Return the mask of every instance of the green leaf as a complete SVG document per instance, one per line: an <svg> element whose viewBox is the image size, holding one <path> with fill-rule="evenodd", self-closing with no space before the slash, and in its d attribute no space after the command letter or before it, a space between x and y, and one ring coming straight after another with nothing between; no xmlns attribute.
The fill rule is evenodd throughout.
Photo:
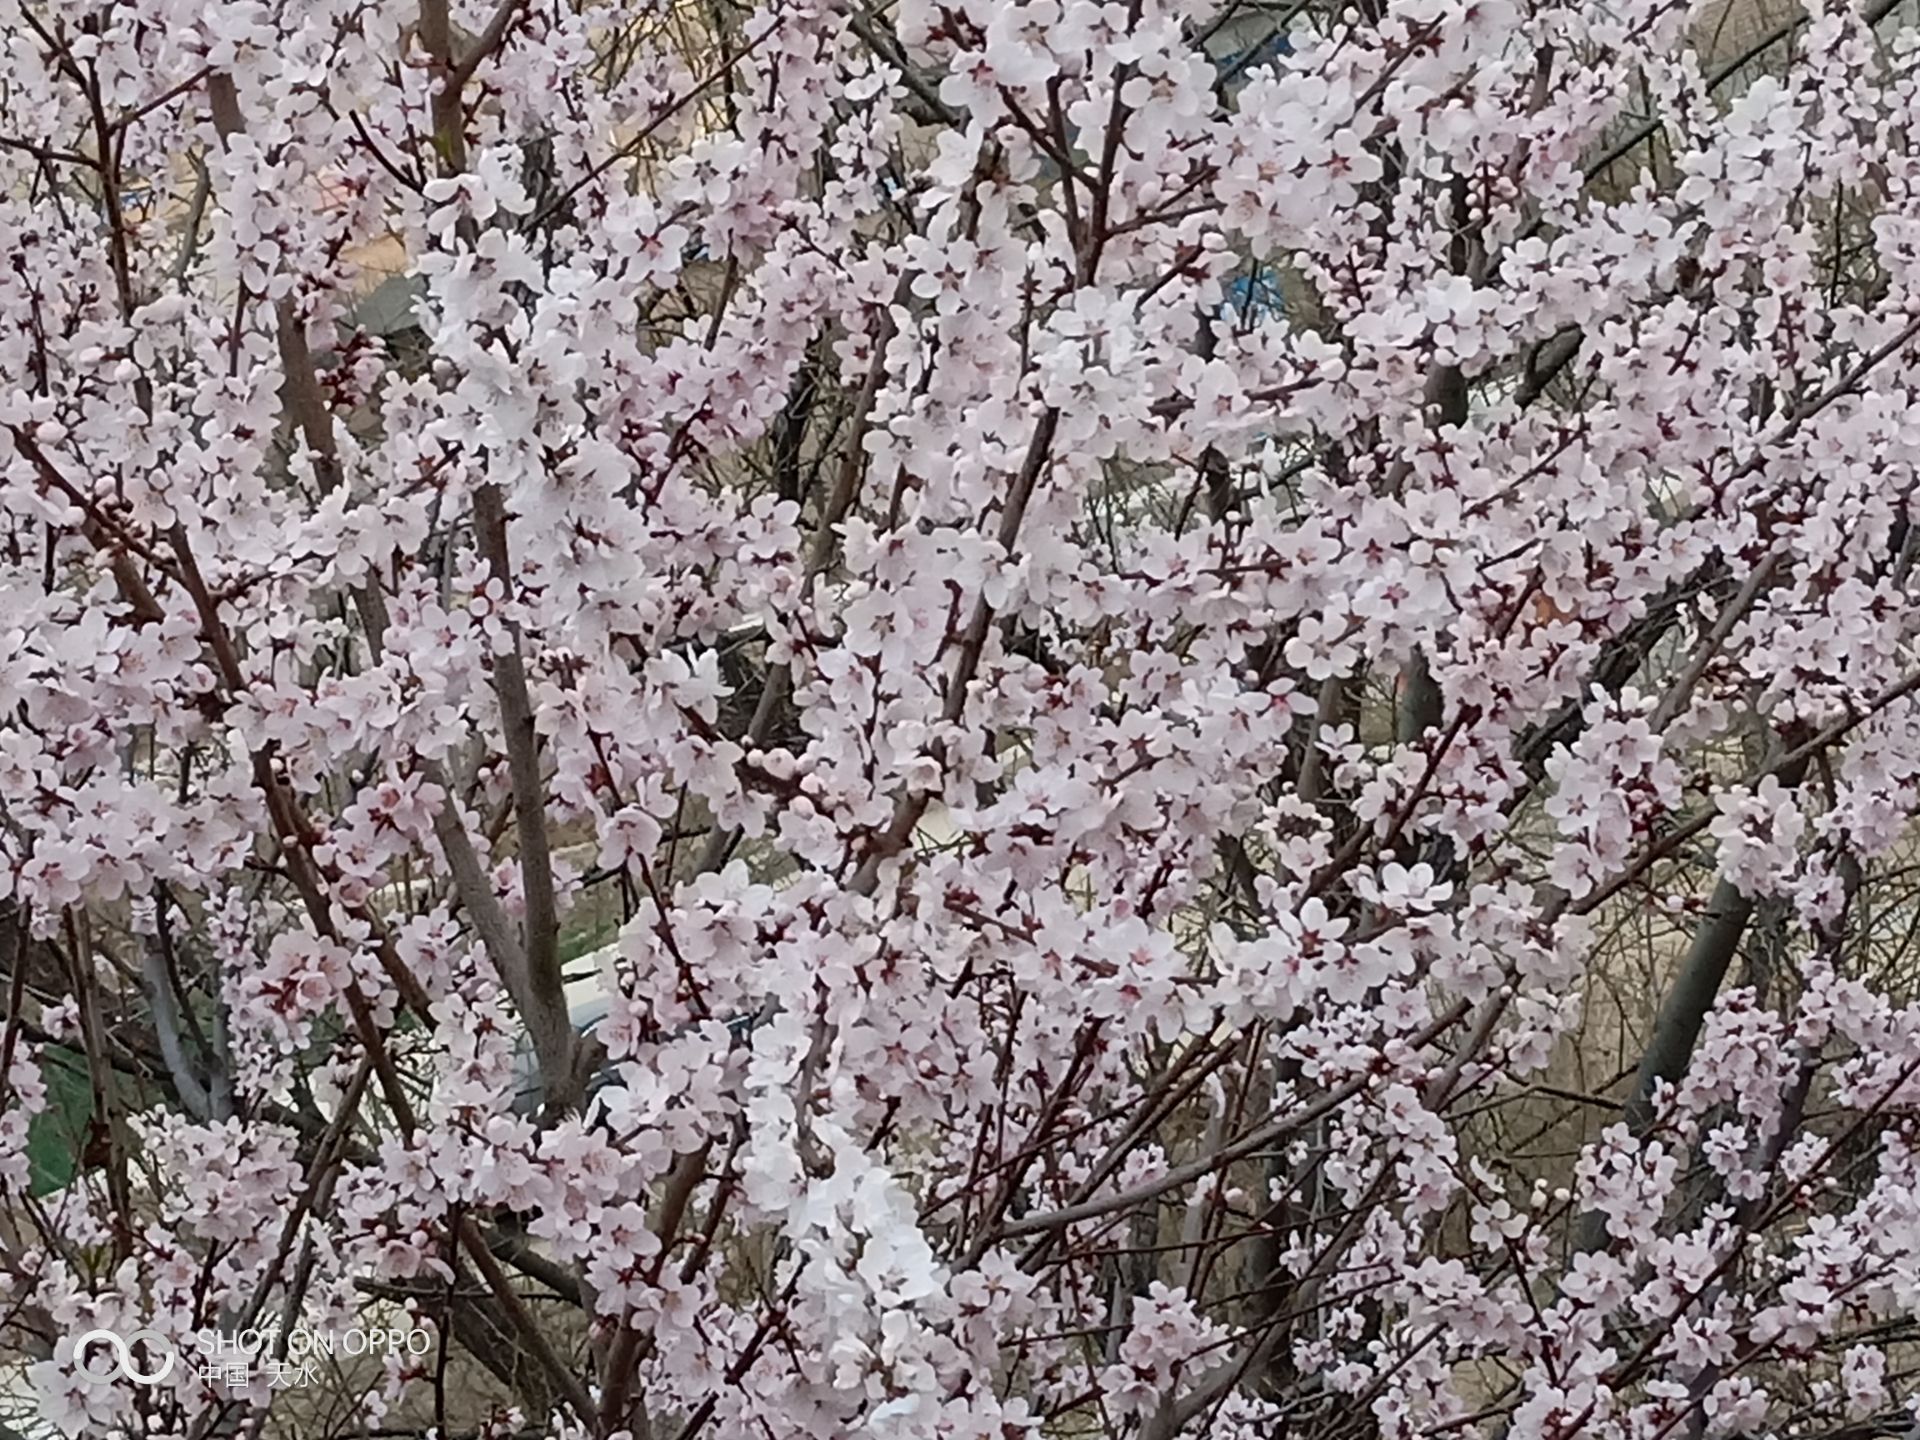
<svg viewBox="0 0 1920 1440"><path fill-rule="evenodd" d="M39 1196L62 1189L75 1178L93 1110L92 1090L82 1055L65 1047L48 1045L40 1053L41 1072L48 1091L48 1107L31 1119L26 1150L30 1168L30 1195Z"/></svg>

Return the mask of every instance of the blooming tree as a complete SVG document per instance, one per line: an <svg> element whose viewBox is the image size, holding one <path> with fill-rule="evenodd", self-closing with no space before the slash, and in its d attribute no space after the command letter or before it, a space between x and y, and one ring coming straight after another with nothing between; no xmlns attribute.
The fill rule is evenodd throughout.
<svg viewBox="0 0 1920 1440"><path fill-rule="evenodd" d="M6 1023L0 1046L0 1345L26 1368L42 1425L72 1434L695 1437L1677 1437L1901 1434L1920 1323L1920 1016L1900 956L1920 770L1920 40L1890 4L1811 0L1789 15L1676 0L892 0L760 0L0 0L0 886ZM95 1328L183 1352L198 1332L340 1330L358 1325L432 1336L301 1388L186 1365L94 1383L74 1340ZM603 916L602 1014L580 1025L569 986ZM367 297L384 263L402 323L375 325Z"/></svg>

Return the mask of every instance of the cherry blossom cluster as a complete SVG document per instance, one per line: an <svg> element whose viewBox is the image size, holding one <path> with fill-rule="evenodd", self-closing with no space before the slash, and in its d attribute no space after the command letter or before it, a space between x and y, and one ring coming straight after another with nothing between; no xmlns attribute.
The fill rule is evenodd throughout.
<svg viewBox="0 0 1920 1440"><path fill-rule="evenodd" d="M1685 0L1396 0L1268 6L1225 0L754 0L0 0L0 657L0 1357L22 1369L50 1434L301 1434L319 1412L392 1437L977 1440L1038 1436L1547 1440L1904 1434L1920 1318L1920 1007L1907 948L1920 765L1920 33L1883 0L1809 0L1758 37ZM326 1403L181 1367L156 1384L90 1381L73 1341L93 1327L185 1339L266 1318L314 1329L405 1320L435 1348L330 1372Z"/></svg>

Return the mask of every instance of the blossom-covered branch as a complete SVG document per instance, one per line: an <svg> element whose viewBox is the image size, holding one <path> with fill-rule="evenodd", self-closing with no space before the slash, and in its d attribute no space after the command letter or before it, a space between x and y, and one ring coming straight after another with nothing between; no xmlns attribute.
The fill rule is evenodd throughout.
<svg viewBox="0 0 1920 1440"><path fill-rule="evenodd" d="M1547 1439L1900 1433L1920 1335L1920 1014L1910 950L1920 731L1914 459L1920 427L1920 36L1894 4L1540 0L757 0L0 0L0 222L13 243L0 288L0 1355L20 1373L7 1433L749 1440L1049 1436Z"/></svg>

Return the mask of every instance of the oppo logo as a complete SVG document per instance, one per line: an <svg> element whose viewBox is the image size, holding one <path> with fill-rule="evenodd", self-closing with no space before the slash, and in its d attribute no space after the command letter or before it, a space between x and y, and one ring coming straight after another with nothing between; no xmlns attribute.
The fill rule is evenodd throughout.
<svg viewBox="0 0 1920 1440"><path fill-rule="evenodd" d="M171 1373L177 1357L169 1341L150 1329L135 1330L125 1338L111 1330L95 1328L76 1337L73 1350L77 1379L90 1386L105 1386L122 1377L141 1385L158 1385ZM164 1356L157 1369L150 1371L140 1369L133 1354L133 1347L144 1343L149 1356ZM100 1346L112 1354L109 1362L102 1364Z"/></svg>
<svg viewBox="0 0 1920 1440"><path fill-rule="evenodd" d="M201 1379L243 1387L256 1367L277 1387L314 1381L316 1364L322 1357L399 1355L422 1356L432 1352L433 1332L418 1327L357 1329L323 1333L299 1326L284 1335L274 1326L233 1331L202 1329L176 1343L148 1327L122 1333L104 1328L89 1329L73 1338L72 1354L75 1377L83 1386L98 1387L123 1379L142 1386L159 1385L172 1374L182 1346L199 1350L201 1361L192 1362ZM134 1347L145 1347L138 1359Z"/></svg>

